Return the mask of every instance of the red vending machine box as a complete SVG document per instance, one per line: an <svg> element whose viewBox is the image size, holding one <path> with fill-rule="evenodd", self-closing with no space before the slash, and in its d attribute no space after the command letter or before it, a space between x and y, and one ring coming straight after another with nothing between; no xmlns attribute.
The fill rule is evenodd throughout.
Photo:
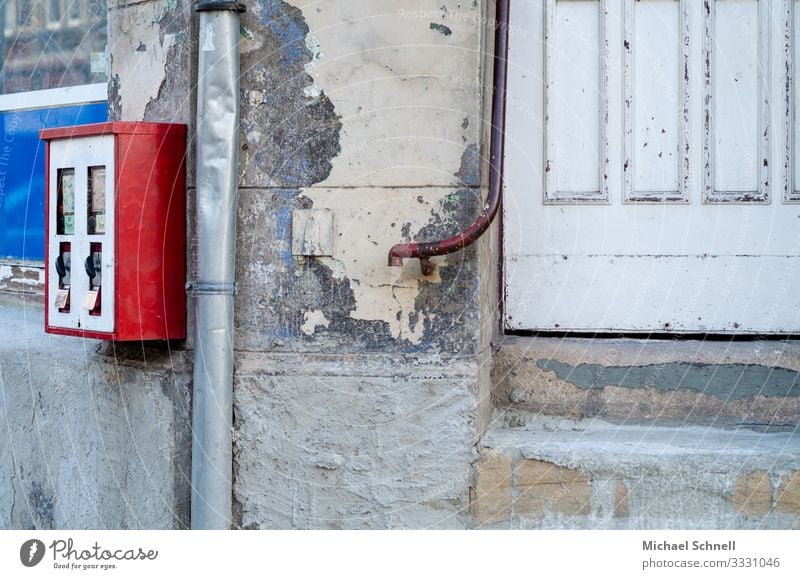
<svg viewBox="0 0 800 579"><path fill-rule="evenodd" d="M186 334L185 253L185 171L186 125L131 122L109 122L100 124L42 130L39 137L46 142L46 227L45 330L49 333L119 341L184 339Z"/></svg>

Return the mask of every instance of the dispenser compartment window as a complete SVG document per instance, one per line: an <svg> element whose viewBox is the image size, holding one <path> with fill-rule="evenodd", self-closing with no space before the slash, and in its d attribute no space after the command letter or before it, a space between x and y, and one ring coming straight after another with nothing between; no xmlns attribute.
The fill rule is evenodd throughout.
<svg viewBox="0 0 800 579"><path fill-rule="evenodd" d="M74 235L75 231L75 168L59 168L57 171L57 235Z"/></svg>
<svg viewBox="0 0 800 579"><path fill-rule="evenodd" d="M90 235L98 235L105 234L106 230L106 176L107 174L105 166L93 166L88 167L87 200L87 233Z"/></svg>

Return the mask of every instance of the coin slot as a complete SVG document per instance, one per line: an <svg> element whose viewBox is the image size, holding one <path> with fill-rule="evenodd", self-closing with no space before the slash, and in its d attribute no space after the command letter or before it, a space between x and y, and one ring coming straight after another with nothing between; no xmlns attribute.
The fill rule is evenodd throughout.
<svg viewBox="0 0 800 579"><path fill-rule="evenodd" d="M62 241L59 245L59 253L56 259L55 267L59 280L55 300L55 306L60 313L69 313L70 309L71 271L71 243Z"/></svg>
<svg viewBox="0 0 800 579"><path fill-rule="evenodd" d="M101 316L101 311L102 299L101 295L102 285L102 244L95 242L90 244L90 254L86 259L84 263L86 273L89 279L89 289L86 294L84 300L83 308L89 311L89 315L96 316Z"/></svg>

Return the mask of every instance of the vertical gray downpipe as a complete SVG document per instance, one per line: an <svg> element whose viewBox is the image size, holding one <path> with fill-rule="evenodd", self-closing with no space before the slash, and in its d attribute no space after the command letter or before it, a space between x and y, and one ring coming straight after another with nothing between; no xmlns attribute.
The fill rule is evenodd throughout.
<svg viewBox="0 0 800 579"><path fill-rule="evenodd" d="M232 413L235 268L239 115L239 57L240 13L246 9L237 2L208 1L195 4L195 11L199 12L199 47L196 147L196 202L195 217L196 239L196 280L187 285L195 300L195 337L193 398L192 478L191 521L193 529L230 529L232 519Z"/></svg>

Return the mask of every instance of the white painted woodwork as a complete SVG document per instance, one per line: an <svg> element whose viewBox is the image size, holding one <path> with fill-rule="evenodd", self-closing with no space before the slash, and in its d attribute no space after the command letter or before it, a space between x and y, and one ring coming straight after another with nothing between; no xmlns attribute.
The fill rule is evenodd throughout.
<svg viewBox="0 0 800 579"><path fill-rule="evenodd" d="M505 326L517 330L599 332L800 333L800 131L795 120L800 96L794 67L800 56L800 0L517 0L511 5L512 29L526 32L510 36L509 96L506 135L504 227Z"/></svg>
<svg viewBox="0 0 800 579"><path fill-rule="evenodd" d="M546 27L546 71L545 102L546 110L545 133L547 153L546 167L547 201L607 201L607 192L605 181L606 88L605 30L606 20L603 10L604 1L571 0L567 2L548 0Z"/></svg>
<svg viewBox="0 0 800 579"><path fill-rule="evenodd" d="M769 196L769 150L770 132L769 105L770 57L769 43L771 23L769 16L770 1L777 6L779 2L772 0L715 0L708 3L709 8L704 21L705 53L706 141L705 145L706 181L706 202L767 201ZM782 27L775 29L775 36L779 36Z"/></svg>
<svg viewBox="0 0 800 579"><path fill-rule="evenodd" d="M687 1L647 1L625 0L623 53L624 65L624 155L627 165L624 169L625 187L624 200L629 201L688 201L688 167L683 152L688 144L689 88L685 72L689 56L686 42L688 35Z"/></svg>
<svg viewBox="0 0 800 579"><path fill-rule="evenodd" d="M800 104L800 92L797 85L797 76L795 68L800 61L800 42L797 37L800 33L800 0L785 0L785 22L784 37L787 41L784 45L784 56L783 60L786 64L787 86L788 93L784 102L784 118L787 128L785 142L785 165L784 198L785 202L795 202L800 201L800 139L800 125L797 121L797 111Z"/></svg>

